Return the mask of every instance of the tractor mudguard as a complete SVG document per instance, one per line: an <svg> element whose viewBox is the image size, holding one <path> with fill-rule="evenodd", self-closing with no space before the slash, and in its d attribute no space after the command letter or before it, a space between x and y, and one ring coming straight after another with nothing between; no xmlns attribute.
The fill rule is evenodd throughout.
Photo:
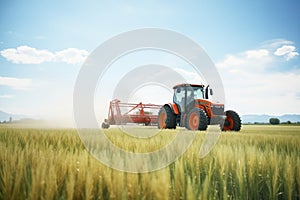
<svg viewBox="0 0 300 200"><path fill-rule="evenodd" d="M179 113L179 111L177 105L174 103L170 103L163 105L166 106L170 107L174 114L178 115Z"/></svg>

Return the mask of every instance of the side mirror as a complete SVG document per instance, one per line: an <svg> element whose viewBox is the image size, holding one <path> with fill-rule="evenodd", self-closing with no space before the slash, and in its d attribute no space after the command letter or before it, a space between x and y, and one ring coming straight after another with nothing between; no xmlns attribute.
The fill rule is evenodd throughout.
<svg viewBox="0 0 300 200"><path fill-rule="evenodd" d="M210 92L210 95L213 95L213 91L210 87L210 91L209 89Z"/></svg>

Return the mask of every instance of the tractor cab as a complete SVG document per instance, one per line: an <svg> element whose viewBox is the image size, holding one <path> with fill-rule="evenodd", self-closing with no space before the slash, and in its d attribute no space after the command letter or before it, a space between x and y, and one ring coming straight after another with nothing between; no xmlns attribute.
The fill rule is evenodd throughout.
<svg viewBox="0 0 300 200"><path fill-rule="evenodd" d="M178 125L182 127L185 127L190 130L206 130L208 125L220 124L223 130L230 130L239 131L241 126L241 122L240 118L236 112L232 111L224 111L224 104L219 104L213 103L209 100L209 96L213 95L213 91L207 86L196 84L180 84L173 87L174 91L173 99L173 103L165 104L160 110L158 117L158 128L174 128Z"/></svg>
<svg viewBox="0 0 300 200"><path fill-rule="evenodd" d="M173 101L177 106L179 111L183 113L186 112L187 112L191 109L189 108L193 108L195 102L200 102L204 100L202 99L208 99L208 85L205 90L204 88L206 87L203 85L199 85L181 84L173 87L174 91ZM212 90L210 90L211 92L212 95Z"/></svg>

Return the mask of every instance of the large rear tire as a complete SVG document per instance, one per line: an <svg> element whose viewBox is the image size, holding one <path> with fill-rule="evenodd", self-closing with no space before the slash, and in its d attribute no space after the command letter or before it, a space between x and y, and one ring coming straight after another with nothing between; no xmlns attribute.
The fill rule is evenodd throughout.
<svg viewBox="0 0 300 200"><path fill-rule="evenodd" d="M226 118L223 126L222 131L240 131L241 127L241 120L239 116L235 111L229 110L224 114L226 114Z"/></svg>
<svg viewBox="0 0 300 200"><path fill-rule="evenodd" d="M158 128L161 129L175 129L176 127L176 116L169 106L164 105L159 111L158 116Z"/></svg>
<svg viewBox="0 0 300 200"><path fill-rule="evenodd" d="M193 108L188 114L186 122L186 128L189 130L206 130L208 125L208 119L207 115L205 111L199 108Z"/></svg>

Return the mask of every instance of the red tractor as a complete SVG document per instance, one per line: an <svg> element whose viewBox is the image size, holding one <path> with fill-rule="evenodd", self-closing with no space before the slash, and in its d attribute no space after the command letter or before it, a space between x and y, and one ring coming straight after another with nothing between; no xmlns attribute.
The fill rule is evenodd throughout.
<svg viewBox="0 0 300 200"><path fill-rule="evenodd" d="M213 125L220 124L222 131L240 131L241 127L241 120L239 116L235 111L229 110L224 113L224 104L217 104L213 103L208 100L209 95L213 95L211 90L208 86L193 84L181 84L173 87L174 90L173 103L166 104L160 108L158 116L158 128L163 129L175 129L178 124L181 127L185 127L190 130L206 130L208 125Z"/></svg>

